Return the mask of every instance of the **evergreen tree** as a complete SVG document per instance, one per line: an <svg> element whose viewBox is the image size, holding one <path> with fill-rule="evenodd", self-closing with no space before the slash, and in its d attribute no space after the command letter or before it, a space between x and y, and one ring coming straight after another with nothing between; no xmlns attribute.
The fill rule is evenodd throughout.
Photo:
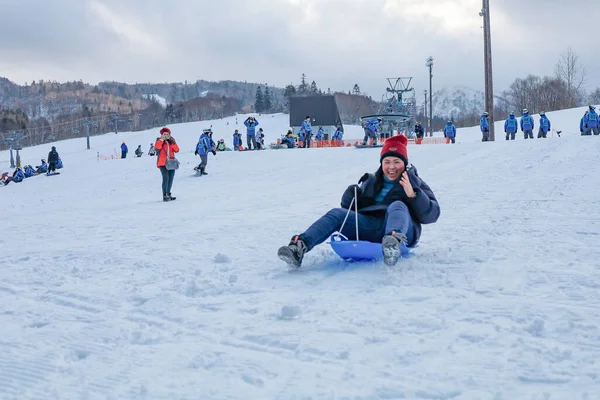
<svg viewBox="0 0 600 400"><path fill-rule="evenodd" d="M307 92L309 88L307 83L306 82L306 76L303 72L301 79L301 83L298 87L298 93L303 94Z"/></svg>
<svg viewBox="0 0 600 400"><path fill-rule="evenodd" d="M291 98L295 93L296 95L296 88L291 84L290 84L285 87L284 92L284 97L285 101L284 106L288 111L291 100Z"/></svg>
<svg viewBox="0 0 600 400"><path fill-rule="evenodd" d="M254 108L256 112L261 113L264 109L264 99L261 87L262 86L258 86L256 92Z"/></svg>
<svg viewBox="0 0 600 400"><path fill-rule="evenodd" d="M310 92L314 93L318 93L318 89L315 81L313 80L310 87Z"/></svg>
<svg viewBox="0 0 600 400"><path fill-rule="evenodd" d="M266 85L263 100L263 111L267 111L267 112L271 110L273 106L271 96L268 85Z"/></svg>

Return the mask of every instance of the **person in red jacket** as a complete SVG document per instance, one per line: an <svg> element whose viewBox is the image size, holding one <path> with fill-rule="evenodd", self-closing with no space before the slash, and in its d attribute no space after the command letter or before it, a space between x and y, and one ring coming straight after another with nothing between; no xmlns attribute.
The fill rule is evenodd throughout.
<svg viewBox="0 0 600 400"><path fill-rule="evenodd" d="M175 159L175 154L180 150L175 140L171 135L170 129L164 126L160 131L161 136L156 141L154 148L158 155L157 160L157 167L160 169L162 177L162 183L163 201L170 201L177 199L171 195L171 190L175 173L175 169L167 169L167 159Z"/></svg>

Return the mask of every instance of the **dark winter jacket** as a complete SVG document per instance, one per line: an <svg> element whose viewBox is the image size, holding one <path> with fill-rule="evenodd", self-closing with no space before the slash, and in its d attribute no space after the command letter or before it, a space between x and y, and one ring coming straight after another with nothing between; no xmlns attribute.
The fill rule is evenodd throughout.
<svg viewBox="0 0 600 400"><path fill-rule="evenodd" d="M48 163L58 163L59 156L56 150L51 150L48 155Z"/></svg>
<svg viewBox="0 0 600 400"><path fill-rule="evenodd" d="M415 125L415 133L417 138L422 138L424 135L424 129L422 125L420 123L419 125Z"/></svg>
<svg viewBox="0 0 600 400"><path fill-rule="evenodd" d="M417 170L414 166L410 165L407 169L408 176L417 197L411 199L407 196L403 188L399 183L393 186L384 198L381 204L376 204L375 199L383 187L383 172L381 168L374 174L365 174L360 180L361 186L355 185L350 185L343 194L341 203L341 207L348 209L350 206L354 197L354 188L357 187L358 203L358 213L373 216L384 219L386 214L387 209L394 201L401 201L407 205L416 229L415 243L408 245L414 246L418 241L421 234L421 224L428 224L435 223L438 219L440 215L440 208L436 198L431 189L418 175Z"/></svg>

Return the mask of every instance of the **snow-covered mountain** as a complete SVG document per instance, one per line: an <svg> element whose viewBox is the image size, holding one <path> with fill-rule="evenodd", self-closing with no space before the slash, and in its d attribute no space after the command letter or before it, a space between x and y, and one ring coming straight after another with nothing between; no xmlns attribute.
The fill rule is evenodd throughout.
<svg viewBox="0 0 600 400"><path fill-rule="evenodd" d="M456 86L452 87L446 87L433 92L433 115L445 118L453 117L455 118L461 115L473 113L479 113L483 110L485 102L484 92L463 86Z"/></svg>

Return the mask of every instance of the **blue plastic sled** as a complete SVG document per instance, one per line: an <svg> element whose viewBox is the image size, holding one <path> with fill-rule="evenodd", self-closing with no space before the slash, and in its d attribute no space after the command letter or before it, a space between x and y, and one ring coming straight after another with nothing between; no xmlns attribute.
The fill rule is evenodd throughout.
<svg viewBox="0 0 600 400"><path fill-rule="evenodd" d="M328 242L336 254L346 261L376 261L383 258L383 252L381 243L377 243L366 241L352 241L340 233L334 233L330 238L331 242ZM403 242L401 245L401 256L405 257L409 254L410 250Z"/></svg>

